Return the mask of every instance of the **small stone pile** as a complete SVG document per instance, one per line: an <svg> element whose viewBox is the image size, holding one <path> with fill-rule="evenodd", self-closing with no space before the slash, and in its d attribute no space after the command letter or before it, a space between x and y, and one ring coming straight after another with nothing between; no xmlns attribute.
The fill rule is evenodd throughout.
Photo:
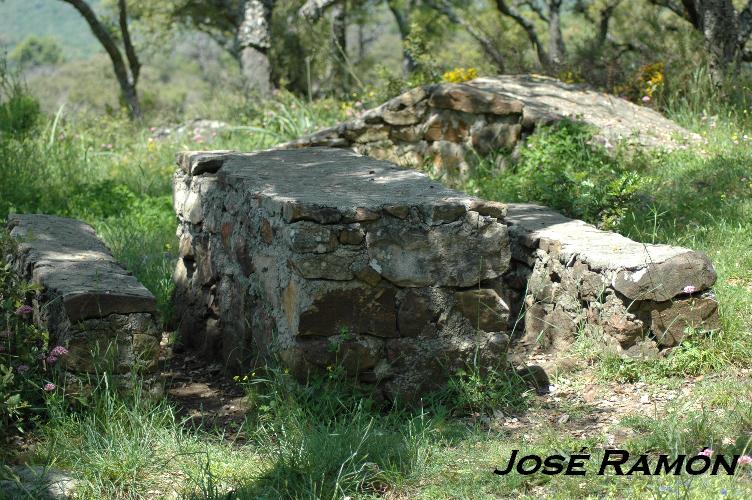
<svg viewBox="0 0 752 500"><path fill-rule="evenodd" d="M301 150L280 150L246 154L222 152L182 154L175 178L175 207L179 218L180 256L175 274L175 310L180 318L179 337L209 360L214 358L233 366L265 361L267 356L276 356L301 381L310 373L340 366L358 380L378 384L386 395L411 398L441 384L449 371L476 360L483 366L504 366L509 321L502 276L509 268L510 248L503 204L488 202L446 188L421 173L339 149L316 148Z"/></svg>
<svg viewBox="0 0 752 500"><path fill-rule="evenodd" d="M121 373L129 372L137 363L143 370L152 371L157 368L160 334L156 319L156 302L154 296L129 272L119 265L91 226L76 220L60 217L33 214L35 215L10 215L8 222L11 237L17 241L17 252L6 257L24 280L40 286L41 291L33 298L33 321L49 332L51 345L63 345L70 353L60 360L69 372L90 373L109 368L106 363L114 362L114 368Z"/></svg>
<svg viewBox="0 0 752 500"><path fill-rule="evenodd" d="M530 134L540 125L568 119L590 125L594 131L594 140L610 148L622 141L642 147L673 149L702 140L698 135L686 130L647 107L638 106L623 99L589 89L585 86L567 84L551 78L534 75L505 75L475 79L464 84L446 83L415 88L352 120L281 145L282 149L318 146L349 148L357 152L404 166L422 168L429 167L436 176L448 181L467 178L479 158L490 152L514 149L526 134Z"/></svg>

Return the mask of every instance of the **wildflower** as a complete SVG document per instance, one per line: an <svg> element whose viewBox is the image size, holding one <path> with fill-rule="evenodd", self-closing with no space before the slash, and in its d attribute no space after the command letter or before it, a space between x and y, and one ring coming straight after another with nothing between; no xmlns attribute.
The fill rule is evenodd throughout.
<svg viewBox="0 0 752 500"><path fill-rule="evenodd" d="M713 452L713 450L709 448L704 448L699 454L698 452L698 456L704 456L708 457L712 456Z"/></svg>
<svg viewBox="0 0 752 500"><path fill-rule="evenodd" d="M197 133L193 136L192 140L197 143L202 143L203 141L203 137L198 133Z"/></svg>
<svg viewBox="0 0 752 500"><path fill-rule="evenodd" d="M56 356L51 355L46 358L46 362L51 365L56 363L58 359Z"/></svg>
<svg viewBox="0 0 752 500"><path fill-rule="evenodd" d="M47 392L50 392L55 390L56 389L56 385L54 383L48 382L43 386L43 390Z"/></svg>
<svg viewBox="0 0 752 500"><path fill-rule="evenodd" d="M738 460L738 464L743 465L747 465L752 464L752 456L748 455L741 455Z"/></svg>
<svg viewBox="0 0 752 500"><path fill-rule="evenodd" d="M152 133L156 131L157 129L157 128L153 126L149 128L149 131L152 132Z"/></svg>
<svg viewBox="0 0 752 500"><path fill-rule="evenodd" d="M646 95L642 97L642 102L645 103L649 103L651 100L650 96Z"/></svg>
<svg viewBox="0 0 752 500"><path fill-rule="evenodd" d="M60 345L58 345L53 348L50 352L50 356L58 357L62 357L68 355L69 351L64 347Z"/></svg>
<svg viewBox="0 0 752 500"><path fill-rule="evenodd" d="M27 305L21 305L15 312L15 314L20 315L25 315L30 313L34 310L31 306Z"/></svg>
<svg viewBox="0 0 752 500"><path fill-rule="evenodd" d="M688 285L683 288L683 293L687 294L691 294L696 292L697 290L695 286L691 285Z"/></svg>
<svg viewBox="0 0 752 500"><path fill-rule="evenodd" d="M22 364L17 367L17 373L22 374L23 374L29 371L29 366L25 364Z"/></svg>

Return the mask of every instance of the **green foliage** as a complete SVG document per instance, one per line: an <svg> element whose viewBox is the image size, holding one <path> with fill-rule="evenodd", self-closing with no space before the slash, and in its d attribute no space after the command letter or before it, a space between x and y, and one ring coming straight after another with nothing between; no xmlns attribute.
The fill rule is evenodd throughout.
<svg viewBox="0 0 752 500"><path fill-rule="evenodd" d="M439 391L434 397L451 410L454 414L463 415L492 415L496 412L524 410L528 406L533 392L518 375L508 370L491 369L485 372L474 366L470 366L465 369L458 370L451 376L445 388Z"/></svg>
<svg viewBox="0 0 752 500"><path fill-rule="evenodd" d="M7 68L5 57L0 57L0 134L22 134L29 131L33 127L40 117L40 106L36 99L30 95L26 87L20 79Z"/></svg>
<svg viewBox="0 0 752 500"><path fill-rule="evenodd" d="M607 228L615 227L631 209L644 180L640 172L643 168L639 157L628 161L613 155L592 141L592 132L581 124L563 121L555 125L542 129L528 138L526 145L520 151L516 161L506 160L512 166L499 172L496 168L493 159L483 159L466 188L485 197L507 201L535 202L562 210L568 215L595 223Z"/></svg>
<svg viewBox="0 0 752 500"><path fill-rule="evenodd" d="M60 63L63 59L62 49L54 38L30 35L12 49L8 58L22 68L29 68L37 66L50 65L54 65Z"/></svg>
<svg viewBox="0 0 752 500"><path fill-rule="evenodd" d="M39 289L21 281L11 264L0 261L0 442L4 442L12 434L27 431L41 418L45 415L44 397L46 384L58 381L58 357L65 356L61 351L58 356L48 355L47 333L31 324L33 308L28 305L29 299ZM0 255L8 255L12 250L13 243L5 232L0 232ZM47 386L48 392L55 392L55 385ZM4 454L0 451L0 460Z"/></svg>

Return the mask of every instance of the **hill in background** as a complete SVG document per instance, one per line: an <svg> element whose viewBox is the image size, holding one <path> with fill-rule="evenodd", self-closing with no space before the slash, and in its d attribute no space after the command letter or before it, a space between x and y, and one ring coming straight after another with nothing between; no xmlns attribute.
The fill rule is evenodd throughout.
<svg viewBox="0 0 752 500"><path fill-rule="evenodd" d="M60 44L67 59L85 59L99 51L99 46L85 22L72 6L56 0L2 0L0 4L0 46L4 50L10 52L14 46L30 35L45 36L53 38Z"/></svg>

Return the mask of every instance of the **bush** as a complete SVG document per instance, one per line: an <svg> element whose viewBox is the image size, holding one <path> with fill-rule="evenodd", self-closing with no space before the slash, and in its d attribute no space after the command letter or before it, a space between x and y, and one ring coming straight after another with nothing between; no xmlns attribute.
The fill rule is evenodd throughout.
<svg viewBox="0 0 752 500"><path fill-rule="evenodd" d="M39 37L32 35L27 37L16 46L9 55L10 60L17 64L20 68L25 68L44 65L53 65L59 63L63 60L63 54L60 46L55 39L47 37Z"/></svg>
<svg viewBox="0 0 752 500"><path fill-rule="evenodd" d="M38 101L30 95L25 85L19 80L17 76L8 70L6 61L0 56L0 133L21 134L30 131L40 118L40 107Z"/></svg>
<svg viewBox="0 0 752 500"><path fill-rule="evenodd" d="M57 367L59 358L68 354L64 348L57 346L48 351L48 337L47 332L36 327L30 321L33 311L27 300L37 289L20 280L10 264L2 262L0 266L0 443L13 434L27 430L45 411L45 394L54 394L57 390L56 384L59 374ZM12 242L5 232L0 232L0 255L8 255L12 250Z"/></svg>
<svg viewBox="0 0 752 500"><path fill-rule="evenodd" d="M606 228L611 228L617 225L636 201L636 196L646 179L641 174L641 158L637 156L627 161L619 157L619 152L612 154L603 147L593 143L591 130L587 126L569 121L562 121L550 127L544 127L528 138L526 146L521 149L516 163L507 158L512 167L499 172L492 158L482 160L467 188L485 197L506 202L535 202L561 210L571 217L579 218Z"/></svg>

